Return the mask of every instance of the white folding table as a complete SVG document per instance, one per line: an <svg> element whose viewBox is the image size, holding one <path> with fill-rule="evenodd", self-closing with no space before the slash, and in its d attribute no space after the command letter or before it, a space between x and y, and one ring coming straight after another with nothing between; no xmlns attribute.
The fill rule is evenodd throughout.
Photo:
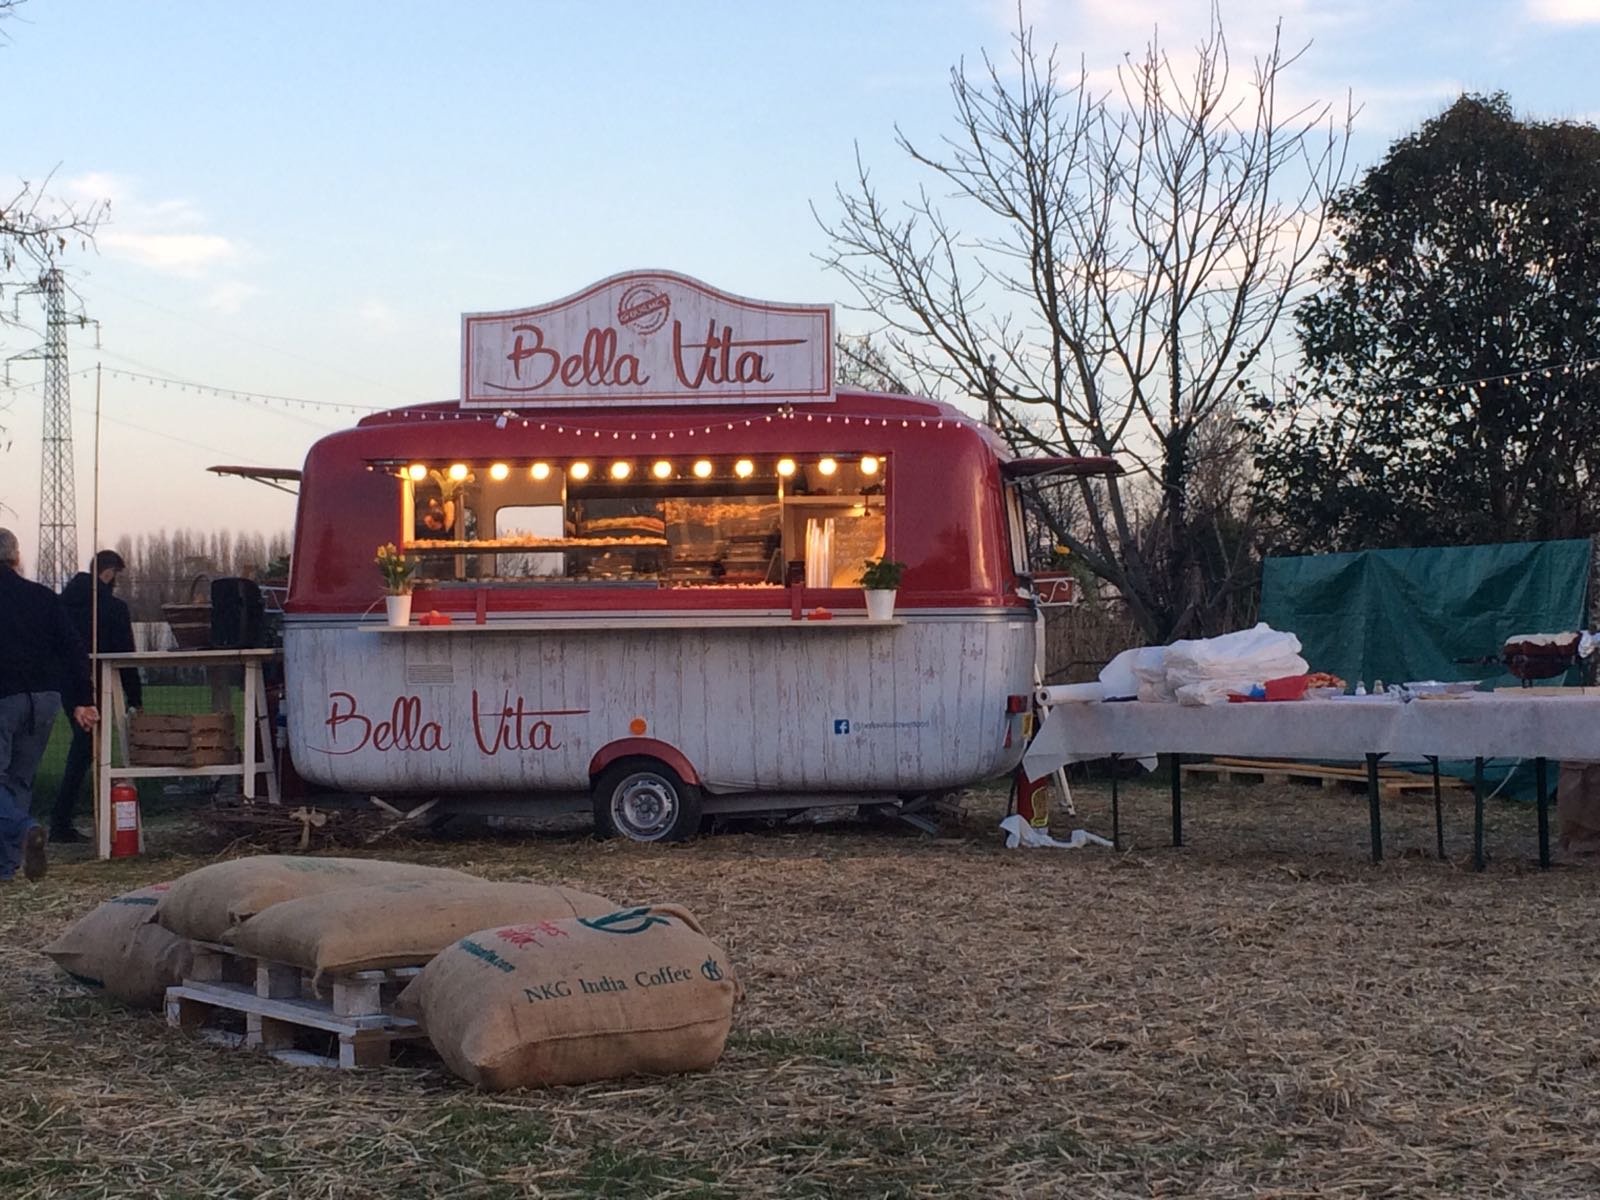
<svg viewBox="0 0 1600 1200"><path fill-rule="evenodd" d="M1574 692L1573 696L1521 696L1515 692L1473 693L1459 698L1402 702L1385 698L1228 704L1202 707L1132 701L1059 704L1053 708L1023 760L1030 778L1040 778L1070 761L1164 753L1172 756L1173 845L1182 845L1181 777L1175 759L1180 754L1237 755L1366 762L1373 860L1382 860L1382 837L1378 767L1380 760L1432 763L1436 774L1439 759L1470 759L1476 762L1475 861L1483 866L1483 759L1494 757L1533 758L1536 766L1541 866L1549 866L1547 760L1600 761L1600 697ZM1116 832L1118 794L1113 778L1113 819Z"/></svg>

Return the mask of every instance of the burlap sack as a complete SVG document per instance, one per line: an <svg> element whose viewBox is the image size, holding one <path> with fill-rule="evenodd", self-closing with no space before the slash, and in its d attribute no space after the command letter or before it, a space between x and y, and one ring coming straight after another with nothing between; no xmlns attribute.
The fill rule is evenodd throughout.
<svg viewBox="0 0 1600 1200"><path fill-rule="evenodd" d="M257 856L213 864L178 878L156 908L154 920L172 932L200 941L222 942L235 925L276 903L372 884L413 881L464 882L475 878L454 870L396 862L331 857Z"/></svg>
<svg viewBox="0 0 1600 1200"><path fill-rule="evenodd" d="M192 963L190 942L149 921L151 913L170 885L163 883L131 892L105 902L78 921L42 950L71 976L130 1005L145 1008L161 1008L166 987L180 983Z"/></svg>
<svg viewBox="0 0 1600 1200"><path fill-rule="evenodd" d="M636 1074L661 1074L707 1069L720 1057L741 992L726 954L704 934L688 912L670 905L618 911L604 916L490 928L476 932L441 952L400 995L398 1011L417 1017L444 1062L461 1077L490 1090L587 1082Z"/></svg>
<svg viewBox="0 0 1600 1200"><path fill-rule="evenodd" d="M1558 846L1563 850L1579 854L1600 854L1600 763L1568 761L1561 763L1557 791Z"/></svg>
<svg viewBox="0 0 1600 1200"><path fill-rule="evenodd" d="M604 897L568 888L529 883L429 880L368 885L277 903L245 921L232 932L230 942L241 953L326 972L424 964L459 938L485 927L600 915L616 911L617 905Z"/></svg>

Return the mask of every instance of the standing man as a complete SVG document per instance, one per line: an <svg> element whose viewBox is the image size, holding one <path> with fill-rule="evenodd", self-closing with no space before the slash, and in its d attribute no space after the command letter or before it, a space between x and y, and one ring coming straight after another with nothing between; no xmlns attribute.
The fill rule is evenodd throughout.
<svg viewBox="0 0 1600 1200"><path fill-rule="evenodd" d="M101 549L94 558L95 579L81 571L70 580L61 593L61 600L82 646L93 646L96 653L133 652L136 648L128 605L113 594L117 578L126 567L123 558L113 549ZM75 726L59 790L52 809L50 842L73 843L89 840L73 825L74 815L93 756L93 739L87 731ZM138 671L127 667L120 672L129 709L142 707L142 688ZM96 694L97 708L103 699Z"/></svg>
<svg viewBox="0 0 1600 1200"><path fill-rule="evenodd" d="M46 872L45 830L31 818L33 780L64 698L79 729L91 730L98 721L86 652L76 639L59 598L49 588L22 578L20 544L11 530L0 528L0 881L10 880L19 868L30 881L42 877Z"/></svg>

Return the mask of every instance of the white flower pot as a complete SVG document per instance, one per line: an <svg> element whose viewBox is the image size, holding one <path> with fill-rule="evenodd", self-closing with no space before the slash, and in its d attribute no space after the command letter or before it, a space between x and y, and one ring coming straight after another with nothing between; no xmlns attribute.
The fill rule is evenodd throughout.
<svg viewBox="0 0 1600 1200"><path fill-rule="evenodd" d="M867 614L869 620L887 621L893 618L897 589L864 589Z"/></svg>
<svg viewBox="0 0 1600 1200"><path fill-rule="evenodd" d="M412 599L411 593L386 595L385 599L387 614L387 623L392 626L404 626L409 625Z"/></svg>

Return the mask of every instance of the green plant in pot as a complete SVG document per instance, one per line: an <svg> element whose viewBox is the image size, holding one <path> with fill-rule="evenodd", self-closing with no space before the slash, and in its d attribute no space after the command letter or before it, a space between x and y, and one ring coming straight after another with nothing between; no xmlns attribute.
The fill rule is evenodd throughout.
<svg viewBox="0 0 1600 1200"><path fill-rule="evenodd" d="M866 560L860 580L865 595L868 618L875 620L892 619L896 595L905 569L905 564L886 557Z"/></svg>

